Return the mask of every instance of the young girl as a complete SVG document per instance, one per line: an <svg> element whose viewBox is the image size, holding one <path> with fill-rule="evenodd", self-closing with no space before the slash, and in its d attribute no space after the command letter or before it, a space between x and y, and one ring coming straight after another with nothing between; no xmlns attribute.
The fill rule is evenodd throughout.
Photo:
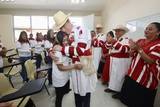
<svg viewBox="0 0 160 107"><path fill-rule="evenodd" d="M31 49L28 38L27 37L27 33L24 31L23 30L20 34L18 41L16 43L16 48L18 52L20 59L20 60L22 63L22 72L20 73L22 77L23 81L24 83L24 81L28 81L27 74L26 70L24 65L25 61L31 58Z"/></svg>
<svg viewBox="0 0 160 107"><path fill-rule="evenodd" d="M52 81L53 85L55 88L56 96L55 107L60 107L62 106L62 102L63 96L69 92L70 90L69 73L68 71L72 71L72 69L81 69L82 67L82 65L81 64L77 64L69 65L69 58L65 56L62 55L61 52L56 51L55 53L55 57L59 58L57 59L59 60L53 61L52 66L53 70L52 68ZM68 38L65 34L65 33L61 31L59 32L58 33L56 37L56 44L58 44L62 46L64 46L68 45Z"/></svg>
<svg viewBox="0 0 160 107"><path fill-rule="evenodd" d="M37 33L36 36L35 50L34 52L36 57L36 67L37 69L41 67L42 58L41 54L44 50L44 45L43 36L39 33Z"/></svg>

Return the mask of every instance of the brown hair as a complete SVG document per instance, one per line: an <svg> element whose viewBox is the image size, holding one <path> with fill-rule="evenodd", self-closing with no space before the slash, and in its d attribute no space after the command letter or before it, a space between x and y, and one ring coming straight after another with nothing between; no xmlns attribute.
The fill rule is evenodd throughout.
<svg viewBox="0 0 160 107"><path fill-rule="evenodd" d="M23 30L20 34L18 41L21 43L29 43L28 36L27 38L27 33L24 31ZM25 35L27 39L28 40L23 40L22 36Z"/></svg>

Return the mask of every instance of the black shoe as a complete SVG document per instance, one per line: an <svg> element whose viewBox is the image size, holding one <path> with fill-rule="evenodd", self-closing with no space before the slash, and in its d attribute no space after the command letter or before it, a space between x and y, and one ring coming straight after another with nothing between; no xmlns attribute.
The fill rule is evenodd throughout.
<svg viewBox="0 0 160 107"><path fill-rule="evenodd" d="M67 94L73 89L69 89L64 93Z"/></svg>
<svg viewBox="0 0 160 107"><path fill-rule="evenodd" d="M109 93L117 93L117 92L112 90L108 88L104 90L104 92Z"/></svg>
<svg viewBox="0 0 160 107"><path fill-rule="evenodd" d="M52 83L48 83L49 86L52 86Z"/></svg>
<svg viewBox="0 0 160 107"><path fill-rule="evenodd" d="M27 83L29 81L28 77L26 80L23 80L23 83Z"/></svg>
<svg viewBox="0 0 160 107"><path fill-rule="evenodd" d="M115 93L117 94L112 95L112 98L116 99L120 99L120 93Z"/></svg>
<svg viewBox="0 0 160 107"><path fill-rule="evenodd" d="M101 75L98 74L97 77L99 80L101 77Z"/></svg>

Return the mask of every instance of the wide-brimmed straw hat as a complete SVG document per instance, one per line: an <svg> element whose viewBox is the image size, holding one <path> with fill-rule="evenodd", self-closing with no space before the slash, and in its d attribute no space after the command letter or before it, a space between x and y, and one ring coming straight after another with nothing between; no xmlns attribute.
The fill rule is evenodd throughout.
<svg viewBox="0 0 160 107"><path fill-rule="evenodd" d="M97 23L96 28L102 28L104 27L100 24L98 24Z"/></svg>
<svg viewBox="0 0 160 107"><path fill-rule="evenodd" d="M117 25L115 29L113 29L114 31L119 30L124 30L126 33L130 31L129 30L126 26L122 25Z"/></svg>
<svg viewBox="0 0 160 107"><path fill-rule="evenodd" d="M60 29L66 22L69 18L69 17L71 14L72 13L67 14L67 15L61 11L58 11L53 17L53 18L55 22L55 27L58 29Z"/></svg>

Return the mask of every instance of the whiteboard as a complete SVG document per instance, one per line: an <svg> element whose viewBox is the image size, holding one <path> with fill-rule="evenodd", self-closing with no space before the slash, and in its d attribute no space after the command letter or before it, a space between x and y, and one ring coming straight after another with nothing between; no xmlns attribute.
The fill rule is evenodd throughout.
<svg viewBox="0 0 160 107"><path fill-rule="evenodd" d="M126 26L130 29L130 32L128 34L129 38L132 38L133 40L137 40L141 38L144 38L144 31L147 25L153 22L160 22L160 13L158 14L156 14L140 18L128 21Z"/></svg>

